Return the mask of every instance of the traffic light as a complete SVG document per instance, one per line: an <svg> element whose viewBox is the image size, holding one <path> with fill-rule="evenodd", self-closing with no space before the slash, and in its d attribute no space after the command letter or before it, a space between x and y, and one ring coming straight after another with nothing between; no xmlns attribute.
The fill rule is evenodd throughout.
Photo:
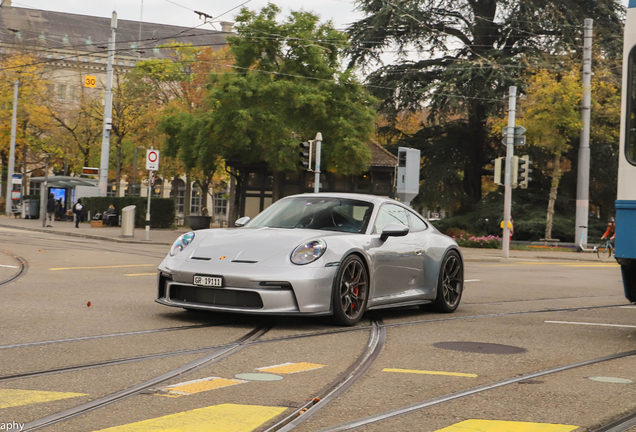
<svg viewBox="0 0 636 432"><path fill-rule="evenodd" d="M519 164L519 160L521 159L517 156L512 156L511 163L511 177L510 179L512 188L517 188L518 186L518 179L520 171Z"/></svg>
<svg viewBox="0 0 636 432"><path fill-rule="evenodd" d="M529 155L526 155L519 158L518 165L518 169L519 173L518 182L520 188L524 189L528 187L528 183L532 180L529 176L532 171L531 166L534 164L529 160Z"/></svg>
<svg viewBox="0 0 636 432"><path fill-rule="evenodd" d="M299 146L302 150L299 153L301 160L299 164L302 168L308 171L312 171L311 166L312 161L313 145L313 141L306 142L301 142Z"/></svg>
<svg viewBox="0 0 636 432"><path fill-rule="evenodd" d="M491 161L493 168L487 171L492 174L490 178L495 184L502 185L502 170L504 157L500 157L496 159Z"/></svg>

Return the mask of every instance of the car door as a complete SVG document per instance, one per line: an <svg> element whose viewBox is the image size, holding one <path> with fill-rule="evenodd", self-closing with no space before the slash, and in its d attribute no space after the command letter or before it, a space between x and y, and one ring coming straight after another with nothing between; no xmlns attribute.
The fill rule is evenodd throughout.
<svg viewBox="0 0 636 432"><path fill-rule="evenodd" d="M370 251L374 257L373 262L374 269L373 274L373 283L374 287L372 305L404 301L421 296L421 289L424 281L422 251L419 236L415 233L410 233L402 237L389 237L384 243L379 238L383 228L390 223L395 223L409 226L409 217L406 209L398 205L387 203L380 208L376 217L373 234L373 246Z"/></svg>
<svg viewBox="0 0 636 432"><path fill-rule="evenodd" d="M426 222L418 215L414 212L407 210L409 218L410 233L417 237L418 245L416 249L416 254L419 255L422 261L421 266L422 271L421 278L418 283L422 292L429 298L433 297L437 286L438 270L439 263L429 255L429 250L431 246L430 237L432 231Z"/></svg>

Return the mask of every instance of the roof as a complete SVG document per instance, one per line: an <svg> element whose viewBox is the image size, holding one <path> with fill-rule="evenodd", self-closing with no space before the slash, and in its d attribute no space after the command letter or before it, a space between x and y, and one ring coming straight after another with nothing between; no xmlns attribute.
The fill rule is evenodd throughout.
<svg viewBox="0 0 636 432"><path fill-rule="evenodd" d="M105 55L110 34L111 19L107 18L15 7L0 7L0 43L38 46L45 49L55 49L76 51L80 53L100 53ZM151 23L142 23L140 36L140 21L118 20L116 38L116 48L120 54L146 59L151 58L164 58L167 54L156 48L160 45L173 41L201 46L208 46L219 49L226 45L225 38L228 33L203 29Z"/></svg>
<svg viewBox="0 0 636 432"><path fill-rule="evenodd" d="M391 153L378 143L374 141L367 142L367 144L372 156L371 166L378 166L395 167L398 160L396 156Z"/></svg>
<svg viewBox="0 0 636 432"><path fill-rule="evenodd" d="M89 178L78 177L64 176L48 176L48 186L55 188L73 188L77 186L98 186L98 180ZM32 177L28 180L33 183L40 183L45 181L45 177Z"/></svg>

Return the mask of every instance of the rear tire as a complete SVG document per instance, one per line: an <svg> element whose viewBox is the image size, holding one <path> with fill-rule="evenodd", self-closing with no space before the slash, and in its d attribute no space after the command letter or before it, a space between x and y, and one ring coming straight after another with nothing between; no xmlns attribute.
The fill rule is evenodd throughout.
<svg viewBox="0 0 636 432"><path fill-rule="evenodd" d="M460 302L463 291L463 263L457 251L451 250L445 256L441 266L438 279L437 296L434 302L430 304L424 305L424 309L432 309L438 312L445 313L451 313L456 310Z"/></svg>
<svg viewBox="0 0 636 432"><path fill-rule="evenodd" d="M334 279L332 291L332 301L333 313L332 320L335 324L343 326L352 326L361 320L367 305L369 289L369 279L367 270L361 258L356 255L349 255L342 262Z"/></svg>
<svg viewBox="0 0 636 432"><path fill-rule="evenodd" d="M605 246L604 246L597 248L597 255L599 259L608 258L612 257L611 256L611 249Z"/></svg>

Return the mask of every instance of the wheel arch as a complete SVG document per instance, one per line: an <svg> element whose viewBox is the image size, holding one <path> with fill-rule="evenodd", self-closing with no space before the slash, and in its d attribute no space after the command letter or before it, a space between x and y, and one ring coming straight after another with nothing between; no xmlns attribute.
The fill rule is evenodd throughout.
<svg viewBox="0 0 636 432"><path fill-rule="evenodd" d="M444 251L439 270L437 277L438 284L442 275L443 267L446 257L449 252L453 251L457 253L462 267L462 279L464 272L464 261L463 256L460 249L458 245L451 245ZM433 300L434 302L437 298L438 293L436 288L435 291L435 297ZM464 291L465 287L463 280L462 281L462 292Z"/></svg>

